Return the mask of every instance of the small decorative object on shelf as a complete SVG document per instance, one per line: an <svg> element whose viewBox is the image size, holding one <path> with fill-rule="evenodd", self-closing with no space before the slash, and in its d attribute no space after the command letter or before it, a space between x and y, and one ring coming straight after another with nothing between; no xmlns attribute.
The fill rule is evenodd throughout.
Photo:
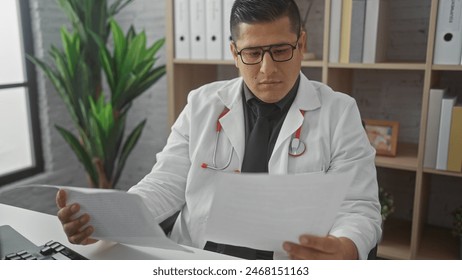
<svg viewBox="0 0 462 280"><path fill-rule="evenodd" d="M384 190L381 186L379 189L379 199L381 206L382 223L384 223L387 218L393 213L395 209L394 206L394 199L392 195Z"/></svg>
<svg viewBox="0 0 462 280"><path fill-rule="evenodd" d="M386 156L396 156L397 152L397 147L399 126L399 122L394 121L380 120L368 120L364 120L365 124L365 128L370 142L372 146L376 149L376 154Z"/></svg>
<svg viewBox="0 0 462 280"><path fill-rule="evenodd" d="M453 233L459 240L459 259L462 259L462 205L461 205L452 212L453 218Z"/></svg>

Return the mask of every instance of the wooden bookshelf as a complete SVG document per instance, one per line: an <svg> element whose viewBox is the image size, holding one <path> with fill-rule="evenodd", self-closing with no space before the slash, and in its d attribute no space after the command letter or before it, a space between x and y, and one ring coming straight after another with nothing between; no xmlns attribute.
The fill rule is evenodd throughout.
<svg viewBox="0 0 462 280"><path fill-rule="evenodd" d="M319 67L319 68L323 67L323 61L318 60L315 60L311 61L302 61L302 67L315 67L315 68Z"/></svg>
<svg viewBox="0 0 462 280"><path fill-rule="evenodd" d="M417 171L418 162L417 151L418 153L418 148L416 144L406 143L398 143L398 151L396 157L377 156L375 161L377 167L381 167L397 169L404 170L413 171Z"/></svg>
<svg viewBox="0 0 462 280"><path fill-rule="evenodd" d="M179 59L174 59L173 62L176 65L186 64L193 65L215 65L213 66L222 65L234 65L234 61L228 60L197 60Z"/></svg>
<svg viewBox="0 0 462 280"><path fill-rule="evenodd" d="M462 65L432 65L432 70L441 71L462 71Z"/></svg>
<svg viewBox="0 0 462 280"><path fill-rule="evenodd" d="M434 226L426 225L423 230L423 234L422 241L418 249L417 254L417 259L448 260L455 259L459 259L459 241L456 237L452 235L451 231L445 228L438 227Z"/></svg>
<svg viewBox="0 0 462 280"><path fill-rule="evenodd" d="M439 170L435 169L425 168L423 171L426 173L440 175L447 176L458 177L462 178L462 172L455 172Z"/></svg>
<svg viewBox="0 0 462 280"><path fill-rule="evenodd" d="M423 165L429 93L430 89L441 86L441 78L446 72L462 74L462 65L433 65L433 52L435 36L438 0L428 0L429 5L425 20L428 24L423 32L426 46L424 57L419 62L404 58L397 60L393 59L383 62L370 64L354 63L328 63L329 51L330 0L324 0L323 13L318 13L322 18L320 26L315 27L323 31L320 38L315 39L322 42L322 54L317 56L318 60L302 61L302 70L313 71L320 81L327 84L336 90L351 94L355 86L354 81L356 73L375 72L379 75L393 73L409 73L423 76L420 101L410 104L401 104L404 106L420 104L418 131L415 132L415 141L410 143L398 142L398 152L396 157L377 156L376 161L377 167L411 172L415 174L415 184L413 193L412 218L408 221L389 219L385 224L383 239L379 245L378 253L380 257L390 259L453 259L457 258L454 250L457 246L453 238L449 236L448 230L427 225L430 191L432 182L431 177L435 175L450 176L459 181L462 187L462 173L457 173L424 168ZM174 58L173 22L173 0L166 0L167 15L166 30L167 54L167 70L169 105L169 122L172 124L186 104L186 97L189 91L202 85L216 80L220 71L224 67L229 67L235 69L233 61L215 60L187 60ZM401 0L390 0L395 4ZM406 30L406 26L397 27Z"/></svg>
<svg viewBox="0 0 462 280"><path fill-rule="evenodd" d="M383 227L383 235L378 250L378 257L386 259L409 259L411 255L410 246L411 248L411 231L412 225L410 221L407 221L390 218L384 222Z"/></svg>
<svg viewBox="0 0 462 280"><path fill-rule="evenodd" d="M355 69L359 69L392 70L425 70L426 66L424 63L401 63L395 62L397 63L376 63L372 64L352 63L347 64L337 63L329 63L328 66L330 68L334 68Z"/></svg>

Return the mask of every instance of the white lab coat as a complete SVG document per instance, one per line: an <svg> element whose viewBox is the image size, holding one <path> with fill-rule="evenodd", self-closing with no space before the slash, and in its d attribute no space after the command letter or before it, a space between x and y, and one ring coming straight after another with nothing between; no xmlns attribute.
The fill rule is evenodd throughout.
<svg viewBox="0 0 462 280"><path fill-rule="evenodd" d="M309 80L301 73L300 83L297 95L284 121L269 162L269 174L289 174L325 171L329 172L344 171L352 172L355 177L348 191L330 234L339 237L349 237L356 245L361 259L367 258L368 251L377 244L381 235L381 218L375 167L374 163L375 151L371 146L362 127L359 112L354 99L347 95L334 91L326 85ZM211 83L191 92L188 97L188 103L173 126L165 148L157 156L157 162L150 173L129 191L141 195L150 210L157 217L157 222L162 221L177 211L182 210L170 237L181 244L202 248L205 244L204 233L213 194L213 176L218 172L201 168L202 163L211 164L215 145L217 119L226 106L230 111L219 120L223 128L218 146L216 160L217 166L224 166L232 150L233 154L231 165L224 171L232 172L240 169L244 155L245 137L243 102L241 95L243 78ZM302 156L294 157L287 155L292 134L302 125L301 139L306 144L307 150ZM299 110L306 111L304 118Z"/></svg>

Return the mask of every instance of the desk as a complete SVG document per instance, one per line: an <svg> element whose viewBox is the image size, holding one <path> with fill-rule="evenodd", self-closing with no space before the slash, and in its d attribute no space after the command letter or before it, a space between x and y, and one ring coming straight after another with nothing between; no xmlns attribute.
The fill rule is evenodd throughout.
<svg viewBox="0 0 462 280"><path fill-rule="evenodd" d="M183 246L192 251L191 253L147 247L136 246L120 244L106 241L100 241L94 244L85 246L79 245L74 245L69 243L60 223L56 216L28 210L3 204L0 204L0 225L9 225L17 231L37 245L42 245L51 240L57 241L86 257L92 260L124 260L131 259L138 260L159 259L170 260L174 259L183 260L201 260L237 259L233 257L186 246Z"/></svg>

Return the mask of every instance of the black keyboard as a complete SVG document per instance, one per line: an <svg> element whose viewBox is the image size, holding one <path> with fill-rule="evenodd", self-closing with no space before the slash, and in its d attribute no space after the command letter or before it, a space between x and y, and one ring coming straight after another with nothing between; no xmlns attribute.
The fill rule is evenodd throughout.
<svg viewBox="0 0 462 280"><path fill-rule="evenodd" d="M25 237L8 225L0 226L0 259L5 260L86 260L88 259L73 250L58 242L54 241L50 241L41 246L37 246Z"/></svg>

